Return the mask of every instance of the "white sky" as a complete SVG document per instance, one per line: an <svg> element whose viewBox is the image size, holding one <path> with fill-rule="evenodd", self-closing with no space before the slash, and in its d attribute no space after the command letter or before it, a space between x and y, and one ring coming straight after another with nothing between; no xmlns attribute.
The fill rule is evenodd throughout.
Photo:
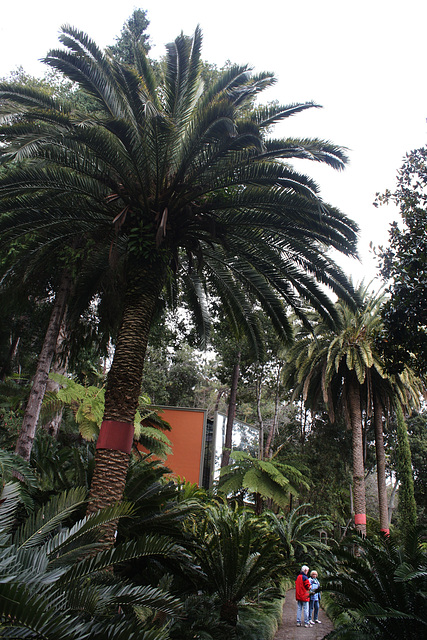
<svg viewBox="0 0 427 640"><path fill-rule="evenodd" d="M392 207L373 208L375 193L394 186L396 173L406 152L426 144L427 117L426 47L427 0L283 0L267 3L236 0L133 0L110 4L102 0L76 0L63 4L57 0L3 0L0 15L0 78L21 64L28 73L42 76L44 68L36 61L59 44L57 38L61 25L70 24L86 32L102 47L113 44L123 25L136 7L147 10L153 57L163 55L165 43L172 40L182 31L190 35L199 23L204 35L203 58L220 66L228 59L237 63L248 63L258 71L273 71L279 79L275 87L265 94L265 99L276 99L282 104L312 100L324 106L296 116L276 130L276 136L314 136L330 140L348 148L351 162L344 172L338 173L328 168L305 163L303 169L320 183L323 197L358 222L361 229L359 247L362 263L339 259L346 272L356 280L364 277L369 281L375 274L375 263L369 252L369 243L376 245L387 242L388 223L398 214Z"/></svg>

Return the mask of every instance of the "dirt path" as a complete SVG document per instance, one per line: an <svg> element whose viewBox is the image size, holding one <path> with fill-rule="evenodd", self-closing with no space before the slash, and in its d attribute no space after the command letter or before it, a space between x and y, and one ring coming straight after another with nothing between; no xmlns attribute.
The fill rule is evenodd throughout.
<svg viewBox="0 0 427 640"><path fill-rule="evenodd" d="M295 599L295 591L292 589L286 593L285 603L283 608L282 623L273 640L322 640L327 634L333 630L333 624L327 617L324 611L320 608L319 615L319 619L322 623L310 626L310 628L300 627L296 627L296 615L297 605Z"/></svg>

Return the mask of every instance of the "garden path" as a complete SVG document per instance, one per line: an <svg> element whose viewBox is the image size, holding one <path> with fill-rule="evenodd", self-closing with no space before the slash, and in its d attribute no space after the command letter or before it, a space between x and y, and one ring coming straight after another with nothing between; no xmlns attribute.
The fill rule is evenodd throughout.
<svg viewBox="0 0 427 640"><path fill-rule="evenodd" d="M297 607L295 599L295 591L292 589L287 591L282 614L282 622L273 640L321 640L327 636L334 628L332 623L327 617L325 612L320 608L319 619L322 624L315 624L306 629L303 625L301 628L296 627L296 611Z"/></svg>

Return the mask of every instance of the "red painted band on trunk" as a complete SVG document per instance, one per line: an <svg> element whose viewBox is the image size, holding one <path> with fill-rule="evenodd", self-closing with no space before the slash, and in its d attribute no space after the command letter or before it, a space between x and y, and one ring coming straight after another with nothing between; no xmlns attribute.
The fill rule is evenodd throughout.
<svg viewBox="0 0 427 640"><path fill-rule="evenodd" d="M390 534L390 530L387 528L383 528L385 529L380 529L380 531L384 533L384 534L388 536Z"/></svg>
<svg viewBox="0 0 427 640"><path fill-rule="evenodd" d="M134 431L134 425L129 423L121 422L111 420L107 420L102 422L100 433L97 440L96 449L118 450L126 453L130 453L132 448Z"/></svg>
<svg viewBox="0 0 427 640"><path fill-rule="evenodd" d="M354 519L355 525L366 525L366 514L362 513L360 514L355 514Z"/></svg>

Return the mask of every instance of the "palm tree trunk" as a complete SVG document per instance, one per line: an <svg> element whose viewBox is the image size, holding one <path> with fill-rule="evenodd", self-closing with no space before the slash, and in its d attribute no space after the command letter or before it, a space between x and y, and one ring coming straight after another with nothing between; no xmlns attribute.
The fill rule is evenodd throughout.
<svg viewBox="0 0 427 640"><path fill-rule="evenodd" d="M232 447L232 436L233 426L236 410L237 389L240 372L240 366L241 352L239 351L236 357L236 361L233 370L230 393L230 399L228 409L226 428L225 440L221 463L221 468L226 466L229 464L230 454Z"/></svg>
<svg viewBox="0 0 427 640"><path fill-rule="evenodd" d="M112 364L107 379L103 421L97 443L94 474L89 498L88 513L93 513L99 509L121 500L123 494L129 462L129 457L133 442L134 419L141 390L142 373L148 338L154 312L164 281L164 266L154 266L147 271L137 270L130 282L126 294L122 321L117 340ZM105 540L113 543L115 526L105 529Z"/></svg>
<svg viewBox="0 0 427 640"><path fill-rule="evenodd" d="M364 475L363 441L362 424L362 418L360 402L360 388L355 374L352 371L352 375L349 381L347 393L348 393L348 400L349 414L352 432L353 468L353 485L354 507L355 514L354 519L356 528L362 535L366 535L366 505Z"/></svg>
<svg viewBox="0 0 427 640"><path fill-rule="evenodd" d="M238 606L236 602L232 601L227 602L223 603L220 609L220 619L233 627L237 627L238 617Z"/></svg>
<svg viewBox="0 0 427 640"><path fill-rule="evenodd" d="M41 352L39 356L37 366L25 412L21 429L16 445L15 452L28 461L29 461L41 407L45 392L50 368L55 351L58 337L62 321L64 316L72 285L71 275L67 270L63 273L61 283L56 296Z"/></svg>
<svg viewBox="0 0 427 640"><path fill-rule="evenodd" d="M379 510L380 530L386 534L389 535L388 516L388 507L386 483L385 462L386 462L385 455L383 431L383 409L379 397L375 393L374 400L374 417L375 439L376 452L377 470L378 497L379 503Z"/></svg>

